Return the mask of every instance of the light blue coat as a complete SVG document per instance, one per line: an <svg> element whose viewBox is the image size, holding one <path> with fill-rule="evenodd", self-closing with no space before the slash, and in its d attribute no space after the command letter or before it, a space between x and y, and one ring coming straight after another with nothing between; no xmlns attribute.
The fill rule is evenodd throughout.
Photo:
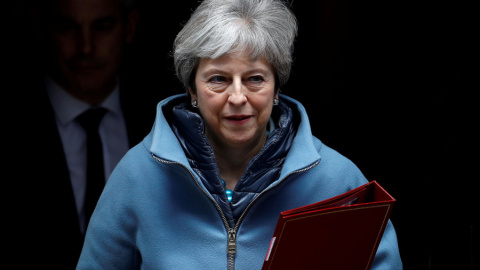
<svg viewBox="0 0 480 270"><path fill-rule="evenodd" d="M325 145L311 134L310 125L305 109L299 102L285 96L280 97L293 105L301 119L295 139L283 165L280 177L260 194L248 207L234 228L230 228L217 204L191 168L182 148L167 122L163 110L168 103L177 103L182 94L164 100L158 104L157 115L153 129L143 142L131 149L121 161L110 177L89 224L84 246L77 269L223 269L253 270L261 268L280 212L326 199L340 194L366 183L367 179L351 161ZM402 269L395 230L389 221L377 252L372 269Z"/></svg>

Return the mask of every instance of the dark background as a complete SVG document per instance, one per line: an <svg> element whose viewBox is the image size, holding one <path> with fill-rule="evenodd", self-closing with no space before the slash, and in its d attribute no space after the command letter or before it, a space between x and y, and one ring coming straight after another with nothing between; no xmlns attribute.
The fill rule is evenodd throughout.
<svg viewBox="0 0 480 270"><path fill-rule="evenodd" d="M429 3L389 1L355 1L341 0L303 1L297 0L291 5L299 20L299 33L295 46L295 60L290 80L281 92L301 101L309 113L313 133L326 144L353 160L370 180L376 180L398 200L391 216L398 234L400 249L405 269L479 269L479 238L477 193L473 184L480 179L472 172L477 164L478 112L473 91L480 89L474 80L479 72L474 67L473 41L479 30L473 31L472 8L459 1L452 3ZM189 17L199 1L192 0L164 1L144 0L139 2L140 16L137 35L130 52L124 72L137 86L138 95L151 95L157 100L184 91L174 74L173 63L170 53L175 36ZM28 19L30 2L26 0L16 2L12 15L10 31L6 32L7 81L13 81L14 87L37 71L39 58L31 25ZM24 91L17 88L11 90L6 83L5 91Z"/></svg>

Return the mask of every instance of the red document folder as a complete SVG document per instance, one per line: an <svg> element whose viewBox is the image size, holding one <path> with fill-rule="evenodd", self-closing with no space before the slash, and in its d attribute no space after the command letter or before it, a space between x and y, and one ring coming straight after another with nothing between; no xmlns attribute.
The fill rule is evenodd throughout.
<svg viewBox="0 0 480 270"><path fill-rule="evenodd" d="M263 265L262 270L295 269L311 269L368 270L372 263L392 210L395 199L390 195L374 180L364 185L338 196L303 207L281 212Z"/></svg>

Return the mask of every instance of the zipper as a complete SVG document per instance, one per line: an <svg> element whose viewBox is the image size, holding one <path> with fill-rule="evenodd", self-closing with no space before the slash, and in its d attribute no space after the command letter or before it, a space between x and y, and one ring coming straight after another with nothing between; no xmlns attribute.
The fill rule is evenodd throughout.
<svg viewBox="0 0 480 270"><path fill-rule="evenodd" d="M291 172L284 177L274 185L269 188L264 190L255 198L249 204L242 213L238 220L233 229L229 230L229 250L228 248L229 256L229 270L234 270L234 256L236 252L236 234L241 222L248 211L253 204L264 194L277 186L282 182L288 177L294 174L304 172L309 170L318 165L320 161L316 161L316 162L309 166L305 168Z"/></svg>
<svg viewBox="0 0 480 270"><path fill-rule="evenodd" d="M234 258L236 251L236 229L231 228L226 217L221 208L218 204L201 186L189 168L183 164L178 162L170 161L163 160L156 156L152 154L152 157L157 161L166 164L174 164L179 165L186 169L190 174L196 184L201 191L212 201L219 212L225 226L227 230L228 236L228 246L227 250L228 258L228 270L234 270Z"/></svg>
<svg viewBox="0 0 480 270"><path fill-rule="evenodd" d="M229 270L233 270L234 268L234 259L236 252L236 232L237 234L236 228L234 229L229 229L228 234L228 268Z"/></svg>
<svg viewBox="0 0 480 270"><path fill-rule="evenodd" d="M226 226L228 232L229 230L229 233L231 229L228 223L227 219L224 214L217 202L203 189L189 168L183 164L178 162L170 161L163 160L158 157L154 155L152 155L153 158L159 162L166 164L174 164L179 165L183 167L189 172L191 176L194 180L196 184L199 188L214 204L217 209L220 213L225 226Z"/></svg>
<svg viewBox="0 0 480 270"><path fill-rule="evenodd" d="M152 157L159 162L166 164L176 164L181 166L185 168L190 174L194 180L199 189L212 201L219 212L227 230L228 236L227 254L228 254L228 270L234 270L234 266L236 250L236 240L237 232L238 228L246 213L255 202L265 193L277 186L282 182L288 177L294 174L307 171L318 165L320 161L317 161L311 165L305 168L291 172L284 177L274 185L267 189L263 191L253 200L249 204L242 213L234 227L235 228L231 228L226 217L221 208L218 204L201 186L189 168L184 165L184 164L177 162L163 160L156 156L152 154Z"/></svg>

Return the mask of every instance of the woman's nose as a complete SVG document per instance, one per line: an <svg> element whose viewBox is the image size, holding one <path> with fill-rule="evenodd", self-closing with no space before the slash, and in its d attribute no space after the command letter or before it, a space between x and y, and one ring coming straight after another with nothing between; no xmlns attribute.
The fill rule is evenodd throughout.
<svg viewBox="0 0 480 270"><path fill-rule="evenodd" d="M239 106L240 105L244 104L247 100L246 92L246 88L243 84L242 80L240 79L234 79L231 86L231 91L230 91L228 100L231 104Z"/></svg>

